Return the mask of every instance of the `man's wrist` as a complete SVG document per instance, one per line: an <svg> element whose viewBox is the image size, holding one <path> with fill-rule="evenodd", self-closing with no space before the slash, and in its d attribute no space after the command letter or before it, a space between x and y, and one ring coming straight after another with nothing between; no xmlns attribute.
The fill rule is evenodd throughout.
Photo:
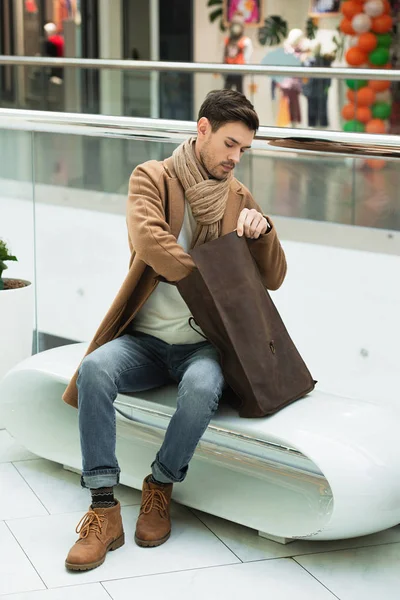
<svg viewBox="0 0 400 600"><path fill-rule="evenodd" d="M265 235L269 233L271 231L272 227L267 217L264 217L264 220L265 218L267 228L263 235Z"/></svg>

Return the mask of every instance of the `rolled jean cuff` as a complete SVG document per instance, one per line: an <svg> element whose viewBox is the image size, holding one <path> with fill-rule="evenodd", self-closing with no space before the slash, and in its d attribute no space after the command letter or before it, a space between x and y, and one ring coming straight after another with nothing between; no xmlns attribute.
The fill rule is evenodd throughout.
<svg viewBox="0 0 400 600"><path fill-rule="evenodd" d="M186 467L181 471L181 475L178 477L174 477L174 475L170 472L156 459L151 465L153 478L161 483L175 483L182 482L185 478L187 473L188 467Z"/></svg>
<svg viewBox="0 0 400 600"><path fill-rule="evenodd" d="M96 471L83 471L81 478L81 486L85 488L92 489L97 489L105 487L112 487L116 486L119 482L120 476L120 469L116 468L111 469L104 469Z"/></svg>

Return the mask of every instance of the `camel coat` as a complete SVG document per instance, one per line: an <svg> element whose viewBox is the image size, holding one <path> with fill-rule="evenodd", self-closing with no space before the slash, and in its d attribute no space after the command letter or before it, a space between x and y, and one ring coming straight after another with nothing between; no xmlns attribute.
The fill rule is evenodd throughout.
<svg viewBox="0 0 400 600"><path fill-rule="evenodd" d="M128 236L131 255L128 273L117 295L89 345L86 355L108 342L124 334L125 330L161 280L176 282L187 276L195 267L192 259L177 242L178 237L183 223L185 202L184 191L174 171L172 157L163 162L150 161L138 166L130 176L127 210L127 222ZM265 286L272 291L279 288L283 281L286 273L286 262L284 253L272 223L268 218L271 229L251 245L251 251L256 261ZM248 190L238 180L233 179L231 185L225 213L222 222L222 236L235 230L240 212L245 208L255 208L261 212ZM78 373L77 369L63 396L63 400L74 407L78 407L78 394L76 384Z"/></svg>

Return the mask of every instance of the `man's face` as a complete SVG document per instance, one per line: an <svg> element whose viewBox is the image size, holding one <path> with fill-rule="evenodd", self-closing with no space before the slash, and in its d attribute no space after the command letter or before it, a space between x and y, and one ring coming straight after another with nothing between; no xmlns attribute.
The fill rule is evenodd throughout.
<svg viewBox="0 0 400 600"><path fill-rule="evenodd" d="M198 124L198 136L196 142L196 153L202 164L213 179L223 180L227 178L234 168L239 162L244 152L249 149L254 138L255 132L248 129L247 126L240 122L235 122L229 123L219 128L216 132L212 132L211 125L207 118L201 118Z"/></svg>

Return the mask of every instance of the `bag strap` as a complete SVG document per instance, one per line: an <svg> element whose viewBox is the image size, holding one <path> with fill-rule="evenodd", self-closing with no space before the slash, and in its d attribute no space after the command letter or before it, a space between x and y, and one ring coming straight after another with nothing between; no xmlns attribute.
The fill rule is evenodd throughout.
<svg viewBox="0 0 400 600"><path fill-rule="evenodd" d="M189 326L197 333L207 341L208 341L208 338L201 332L196 329L192 324L193 321L197 326L198 326L194 318L195 317L190 317L188 323L189 321Z"/></svg>

